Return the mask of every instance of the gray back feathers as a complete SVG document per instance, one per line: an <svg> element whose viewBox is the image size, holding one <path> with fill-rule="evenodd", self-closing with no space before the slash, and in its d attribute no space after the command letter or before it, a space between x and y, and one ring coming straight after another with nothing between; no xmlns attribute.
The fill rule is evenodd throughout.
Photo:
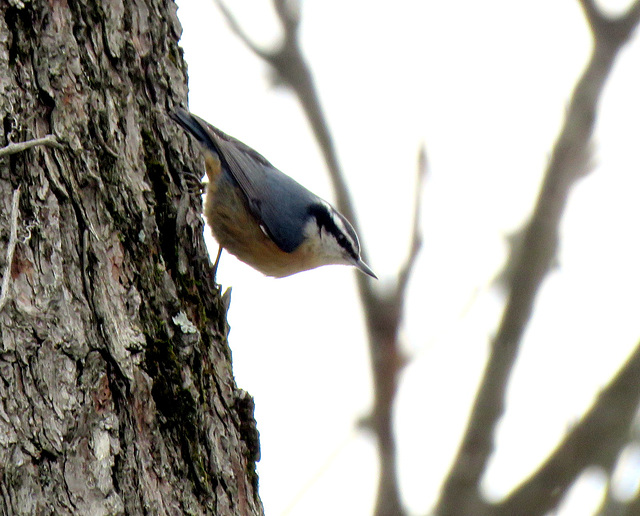
<svg viewBox="0 0 640 516"><path fill-rule="evenodd" d="M219 156L223 169L242 191L246 199L249 210L273 241L282 251L290 253L300 245L304 238L303 227L311 216L310 207L323 201L294 180L271 165L262 155L238 140L226 134L185 110L178 108L171 116L183 127L193 134L202 145Z"/></svg>

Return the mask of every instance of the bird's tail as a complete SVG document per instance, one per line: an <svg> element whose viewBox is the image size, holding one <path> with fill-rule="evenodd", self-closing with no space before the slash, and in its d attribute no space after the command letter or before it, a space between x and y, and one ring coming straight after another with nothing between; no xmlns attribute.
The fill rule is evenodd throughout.
<svg viewBox="0 0 640 516"><path fill-rule="evenodd" d="M210 182L215 182L222 171L220 157L220 149L216 137L216 129L208 124L203 120L187 111L178 107L170 114L171 118L194 136L202 146L204 150L205 164L206 172Z"/></svg>
<svg viewBox="0 0 640 516"><path fill-rule="evenodd" d="M218 149L216 143L213 138L206 122L182 108L177 107L169 116L186 130L195 136L195 137L201 144L217 153Z"/></svg>

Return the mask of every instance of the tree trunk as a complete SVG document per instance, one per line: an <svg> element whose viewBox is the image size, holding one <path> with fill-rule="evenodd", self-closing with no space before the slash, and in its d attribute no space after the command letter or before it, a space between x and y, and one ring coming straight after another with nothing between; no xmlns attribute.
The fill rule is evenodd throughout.
<svg viewBox="0 0 640 516"><path fill-rule="evenodd" d="M186 68L177 42L181 31L172 0L0 0L0 146L55 134L61 147L38 146L0 159L0 273L8 287L0 309L0 514L185 514L262 515L254 463L260 456L251 397L236 388L226 339L228 299L215 290L203 240L200 199L185 187L185 170L200 171L203 167L182 132L166 115L173 105L186 103ZM11 239L12 215L16 217L17 238ZM11 210L19 188L19 206Z"/></svg>

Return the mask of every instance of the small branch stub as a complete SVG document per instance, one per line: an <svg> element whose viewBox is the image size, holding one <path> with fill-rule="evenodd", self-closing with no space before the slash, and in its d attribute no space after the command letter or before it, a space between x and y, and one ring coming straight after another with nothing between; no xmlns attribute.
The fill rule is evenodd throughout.
<svg viewBox="0 0 640 516"><path fill-rule="evenodd" d="M11 271L14 253L17 240L17 229L20 195L20 185L13 193L11 208L10 233L9 242L7 248L5 266L0 293L0 312L2 311L8 299L8 292L10 287L11 275Z"/></svg>
<svg viewBox="0 0 640 516"><path fill-rule="evenodd" d="M44 137L17 143L12 143L0 149L0 158L21 152L37 146L46 146L59 149L63 148L55 136L50 134Z"/></svg>

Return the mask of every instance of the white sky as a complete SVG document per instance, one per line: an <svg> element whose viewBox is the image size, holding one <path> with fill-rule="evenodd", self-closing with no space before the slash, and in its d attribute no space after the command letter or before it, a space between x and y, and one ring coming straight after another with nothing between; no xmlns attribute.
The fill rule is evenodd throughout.
<svg viewBox="0 0 640 516"><path fill-rule="evenodd" d="M434 502L460 438L502 306L499 294L487 287L505 259L504 237L526 220L573 87L591 50L589 35L576 0L421 2L416 1L308 0L303 3L302 43L316 81L358 209L371 264L384 285L396 272L406 254L417 149L425 141L431 170L423 198L424 247L410 289L403 337L413 361L403 377L396 413L403 499L413 514L424 514ZM508 413L499 426L498 447L484 482L488 497L500 498L530 473L585 410L640 337L640 201L640 43L637 38L620 57L601 104L595 138L595 171L574 190L563 224L560 266L544 284L509 388ZM358 417L366 415L371 402L369 364L352 271L345 267L327 267L280 280L268 279L224 253L217 279L225 286L233 286L230 338L237 384L255 396L258 426L261 433L260 492L268 516L370 515L377 481L377 459L372 439L353 430ZM319 152L300 109L289 91L271 88L266 67L232 35L211 0L179 0L179 14L184 30L182 43L189 66L191 110L261 152L279 168L330 201L332 194ZM269 0L239 0L228 3L257 42L270 44L278 31ZM564 503L561 516L590 514L602 495L597 471L586 475ZM637 484L621 471L618 492L627 495ZM637 472L640 452L632 449L627 455ZM602 4L619 10L627 3L610 1Z"/></svg>

